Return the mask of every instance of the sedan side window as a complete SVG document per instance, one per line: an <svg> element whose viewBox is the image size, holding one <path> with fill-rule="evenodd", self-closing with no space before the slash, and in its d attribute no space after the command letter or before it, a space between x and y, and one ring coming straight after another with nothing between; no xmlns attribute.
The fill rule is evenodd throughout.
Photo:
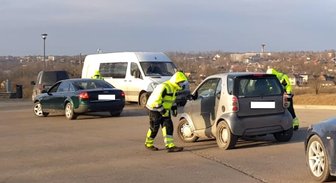
<svg viewBox="0 0 336 183"><path fill-rule="evenodd" d="M51 89L50 87L49 93L55 93L58 89L58 88L61 83L59 83L53 86L52 87Z"/></svg>
<svg viewBox="0 0 336 183"><path fill-rule="evenodd" d="M57 92L68 92L70 89L70 85L66 82L62 82L59 86L57 90Z"/></svg>
<svg viewBox="0 0 336 183"><path fill-rule="evenodd" d="M210 79L206 81L199 87L197 91L198 95L198 98L204 98L208 97L215 96L215 92L217 91L217 86L220 79L216 78L212 79Z"/></svg>

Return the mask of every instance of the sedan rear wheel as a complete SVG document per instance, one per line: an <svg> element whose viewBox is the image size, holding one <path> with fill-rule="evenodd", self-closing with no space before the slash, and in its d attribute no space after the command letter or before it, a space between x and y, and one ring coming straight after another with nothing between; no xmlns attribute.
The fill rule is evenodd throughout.
<svg viewBox="0 0 336 183"><path fill-rule="evenodd" d="M309 140L306 152L306 160L309 167L309 171L315 180L322 182L330 180L331 178L329 167L329 163L328 159L327 152L321 140L318 136L314 135Z"/></svg>
<svg viewBox="0 0 336 183"><path fill-rule="evenodd" d="M73 109L73 105L69 102L68 102L65 107L65 117L70 120L76 119L77 117L77 113L76 115Z"/></svg>
<svg viewBox="0 0 336 183"><path fill-rule="evenodd" d="M40 102L36 102L34 105L34 109L33 107L34 113L35 115L40 117L44 117L48 116L49 113L43 112L42 108L42 104L41 106Z"/></svg>
<svg viewBox="0 0 336 183"><path fill-rule="evenodd" d="M238 138L236 135L232 134L231 129L230 131L229 125L224 121L222 121L218 123L216 131L216 141L219 147L225 149L225 150L233 148L235 146L238 139Z"/></svg>
<svg viewBox="0 0 336 183"><path fill-rule="evenodd" d="M190 143L188 142L193 142L197 141L198 137L194 134L189 123L186 119L182 118L184 119L181 119L178 125L177 130L178 137L184 142Z"/></svg>

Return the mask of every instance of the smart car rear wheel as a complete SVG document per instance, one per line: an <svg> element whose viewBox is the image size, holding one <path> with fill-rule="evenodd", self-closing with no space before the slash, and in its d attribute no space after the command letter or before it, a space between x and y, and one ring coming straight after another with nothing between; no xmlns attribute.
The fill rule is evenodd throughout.
<svg viewBox="0 0 336 183"><path fill-rule="evenodd" d="M34 113L35 115L40 117L44 117L48 116L49 113L45 112L43 112L42 105L41 106L40 102L36 102L34 105L34 109L33 107Z"/></svg>
<svg viewBox="0 0 336 183"><path fill-rule="evenodd" d="M275 138L278 142L287 142L292 138L293 134L293 128L290 128L290 129L280 132L275 133L273 134Z"/></svg>
<svg viewBox="0 0 336 183"><path fill-rule="evenodd" d="M331 177L329 167L328 158L326 150L321 140L318 136L314 135L309 140L306 152L306 160L309 167L309 171L313 178L318 181L321 182L327 181L331 179Z"/></svg>
<svg viewBox="0 0 336 183"><path fill-rule="evenodd" d="M219 147L225 149L230 149L234 147L237 141L238 137L232 133L228 125L225 121L222 121L218 123L216 133L216 141Z"/></svg>
<svg viewBox="0 0 336 183"><path fill-rule="evenodd" d="M110 111L110 115L114 117L120 116L122 111Z"/></svg>
<svg viewBox="0 0 336 183"><path fill-rule="evenodd" d="M188 143L197 141L198 137L196 136L195 135L192 130L190 126L188 121L184 118L180 120L177 128L177 132L178 136L183 142L187 142Z"/></svg>
<svg viewBox="0 0 336 183"><path fill-rule="evenodd" d="M76 119L77 117L77 113L76 115L73 109L73 105L69 102L68 102L65 107L65 117L70 120Z"/></svg>

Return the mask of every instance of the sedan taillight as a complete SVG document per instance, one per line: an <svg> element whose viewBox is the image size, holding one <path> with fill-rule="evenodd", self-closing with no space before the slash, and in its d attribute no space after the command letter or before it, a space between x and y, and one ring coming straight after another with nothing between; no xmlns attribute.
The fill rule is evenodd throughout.
<svg viewBox="0 0 336 183"><path fill-rule="evenodd" d="M122 90L121 92L121 96L124 97L125 97L125 94Z"/></svg>
<svg viewBox="0 0 336 183"><path fill-rule="evenodd" d="M82 100L88 100L89 98L89 94L87 92L83 92L79 94L79 98Z"/></svg>

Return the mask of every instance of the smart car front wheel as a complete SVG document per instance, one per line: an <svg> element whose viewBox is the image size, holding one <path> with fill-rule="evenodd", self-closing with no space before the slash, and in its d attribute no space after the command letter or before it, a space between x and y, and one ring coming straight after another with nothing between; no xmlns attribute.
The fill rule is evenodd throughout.
<svg viewBox="0 0 336 183"><path fill-rule="evenodd" d="M225 150L233 148L235 146L238 139L238 138L236 135L232 134L231 129L230 131L229 125L224 121L222 121L218 123L216 131L216 141L219 147L225 149Z"/></svg>
<svg viewBox="0 0 336 183"><path fill-rule="evenodd" d="M330 171L329 169L328 156L325 148L321 140L318 136L315 135L310 138L306 151L306 160L309 167L309 171L312 177L316 180L322 182L327 181L331 179Z"/></svg>
<svg viewBox="0 0 336 183"><path fill-rule="evenodd" d="M177 128L177 132L178 136L183 142L188 142L186 143L193 142L197 141L198 137L194 134L189 123L186 119L185 120L184 118L180 120Z"/></svg>

